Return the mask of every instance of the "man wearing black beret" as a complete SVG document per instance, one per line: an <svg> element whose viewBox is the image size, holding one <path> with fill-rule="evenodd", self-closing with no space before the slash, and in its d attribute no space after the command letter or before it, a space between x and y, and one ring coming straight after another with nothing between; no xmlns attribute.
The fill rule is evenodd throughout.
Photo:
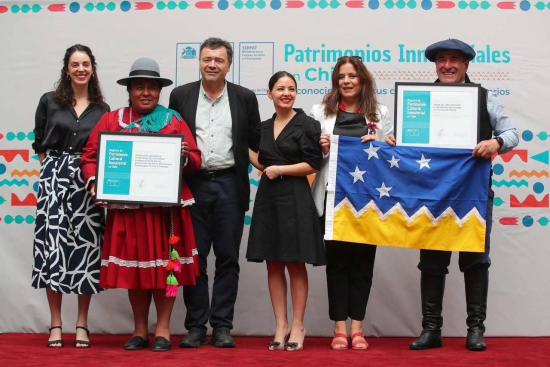
<svg viewBox="0 0 550 367"><path fill-rule="evenodd" d="M489 251L490 247L490 234L492 218L492 190L490 190L490 198L487 210L485 249L485 253L459 252L459 266L464 275L467 310L466 322L468 327L466 348L472 351L483 351L487 348L484 339L488 283L488 269L490 265ZM421 271L422 334L410 345L410 349L419 350L442 347L441 328L443 323L442 314L442 303L446 276L452 252L445 251L421 250L418 267ZM503 108L494 95L481 87L480 120L480 140L473 150L473 156L490 160L495 154L507 152L516 146L519 140L517 131L513 126L510 118L504 113ZM476 53L472 47L462 41L454 39L449 39L429 45L425 51L426 58L435 63L438 78L435 83L471 83L467 73L470 60L474 59Z"/></svg>

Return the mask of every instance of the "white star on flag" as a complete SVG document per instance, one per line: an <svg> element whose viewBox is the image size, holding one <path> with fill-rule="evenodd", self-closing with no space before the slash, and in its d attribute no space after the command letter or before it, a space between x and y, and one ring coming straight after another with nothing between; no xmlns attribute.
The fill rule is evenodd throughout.
<svg viewBox="0 0 550 367"><path fill-rule="evenodd" d="M381 147L374 147L371 142L369 148L365 149L363 149L364 152L368 154L368 160L369 160L373 157L375 157L377 159L379 159L377 152L380 148Z"/></svg>
<svg viewBox="0 0 550 367"><path fill-rule="evenodd" d="M425 158L423 154L422 153L421 159L416 161L418 164L419 162L419 169L426 168L430 168L429 163L432 160L430 159Z"/></svg>
<svg viewBox="0 0 550 367"><path fill-rule="evenodd" d="M397 163L401 160L400 159L396 159L392 154L392 159L386 161L390 164L390 168L395 167L399 168L399 163Z"/></svg>
<svg viewBox="0 0 550 367"><path fill-rule="evenodd" d="M380 195L380 199L381 198L385 196L390 197L389 191L393 188L391 187L386 187L384 182L382 182L382 186L379 188L375 188L379 191Z"/></svg>
<svg viewBox="0 0 550 367"><path fill-rule="evenodd" d="M349 174L353 177L353 181L354 185L357 181L361 181L364 182L363 175L367 172L365 171L361 171L357 165L354 172L349 172Z"/></svg>

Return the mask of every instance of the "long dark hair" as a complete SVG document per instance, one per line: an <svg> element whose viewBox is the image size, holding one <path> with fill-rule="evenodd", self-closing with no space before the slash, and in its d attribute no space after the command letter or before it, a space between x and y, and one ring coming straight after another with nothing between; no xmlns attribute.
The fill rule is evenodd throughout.
<svg viewBox="0 0 550 367"><path fill-rule="evenodd" d="M95 58L90 48L80 44L71 45L66 51L63 60L63 66L60 73L60 77L56 84L55 96L55 100L60 106L65 107L72 106L74 103L74 93L72 87L71 81L67 76L69 61L70 57L76 52L78 51L86 53L90 59L92 66L92 75L88 84L88 100L92 103L100 104L104 102L104 99L99 84Z"/></svg>
<svg viewBox="0 0 550 367"><path fill-rule="evenodd" d="M328 116L338 114L338 105L341 100L339 89L339 70L341 66L348 63L353 65L362 83L361 91L359 99L359 107L365 114L369 121L378 123L377 108L378 101L376 96L375 83L374 79L359 57L355 56L345 56L338 59L332 73L332 91L323 98L323 102L325 106L325 115Z"/></svg>

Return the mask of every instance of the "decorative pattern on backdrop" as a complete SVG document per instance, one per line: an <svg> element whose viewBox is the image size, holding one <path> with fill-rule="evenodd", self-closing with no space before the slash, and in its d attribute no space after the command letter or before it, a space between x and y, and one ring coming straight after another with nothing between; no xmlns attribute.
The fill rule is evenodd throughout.
<svg viewBox="0 0 550 367"><path fill-rule="evenodd" d="M487 208L489 198L491 162L487 160L472 158L472 150L410 147L391 147L385 143L375 142L364 144L357 138L333 136L330 156L325 239L397 247L438 250L484 252Z"/></svg>
<svg viewBox="0 0 550 367"><path fill-rule="evenodd" d="M225 0L163 0L146 1L142 0L134 1L125 0L121 1L71 1L67 0L53 1L15 1L0 1L0 14L32 14L45 13L54 14L103 13L120 12L124 13L141 12L159 12L206 11L210 12L217 11L221 12L238 11L277 11L290 10L297 11L318 10L331 12L348 9L378 11L400 11L407 10L456 12L460 11L481 12L512 12L545 11L550 9L542 0L531 2L527 0L508 1L466 0L373 0L366 1L358 0L240 0L233 1Z"/></svg>

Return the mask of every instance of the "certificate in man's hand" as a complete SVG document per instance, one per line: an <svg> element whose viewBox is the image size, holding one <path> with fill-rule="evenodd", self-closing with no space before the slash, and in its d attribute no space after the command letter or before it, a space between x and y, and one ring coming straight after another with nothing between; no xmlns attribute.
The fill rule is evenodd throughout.
<svg viewBox="0 0 550 367"><path fill-rule="evenodd" d="M396 83L395 92L395 132L397 144L403 146L420 146L473 149L478 142L479 132L479 100L480 96L478 84L452 84L430 83Z"/></svg>

